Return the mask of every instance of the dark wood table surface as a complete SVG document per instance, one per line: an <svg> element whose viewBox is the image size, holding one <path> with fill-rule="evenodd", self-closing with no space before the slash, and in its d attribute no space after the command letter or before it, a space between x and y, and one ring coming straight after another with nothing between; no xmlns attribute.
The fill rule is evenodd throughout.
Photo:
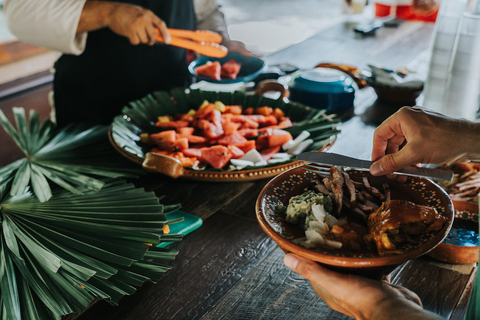
<svg viewBox="0 0 480 320"><path fill-rule="evenodd" d="M118 306L111 306L103 301L97 302L76 318L81 320L108 319L131 320L150 319L349 319L341 314L331 310L314 292L307 281L285 267L282 262L284 254L262 230L256 221L254 206L257 196L268 180L239 183L213 183L178 180L152 174L141 179L137 184L166 197L166 203L181 203L184 210L203 219L203 226L173 246L180 252L171 269L157 284L144 284L134 295L123 298ZM304 68L312 67L321 62L345 63L363 67L370 63L388 67L407 66L424 70L431 36L434 25L410 22L402 24L398 29L381 29L375 37L356 38L348 23L341 23L321 32L313 37L269 56L265 58L270 65L285 62ZM417 293L423 301L424 308L450 319L463 319L477 265L454 265L441 263L427 257L422 257L403 264L392 273L392 283L404 286ZM336 152L368 159L370 155L372 135L376 125L400 107L390 106L378 102L372 88L366 88L356 92L354 116L344 115L345 121L341 127L342 131L331 150ZM13 106L36 107L47 112L46 95L52 85L44 85L23 94L0 100L0 108L7 111ZM2 147L1 154L8 151ZM16 151L8 152L14 155Z"/></svg>

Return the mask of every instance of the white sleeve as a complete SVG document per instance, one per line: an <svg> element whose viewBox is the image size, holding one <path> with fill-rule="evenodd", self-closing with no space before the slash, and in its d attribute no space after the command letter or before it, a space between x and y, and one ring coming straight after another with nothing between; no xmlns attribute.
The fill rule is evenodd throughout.
<svg viewBox="0 0 480 320"><path fill-rule="evenodd" d="M12 33L22 41L65 53L79 55L84 51L86 43L87 33L76 35L76 32L82 11L86 0L5 0L4 9L7 25Z"/></svg>
<svg viewBox="0 0 480 320"><path fill-rule="evenodd" d="M197 20L197 29L202 30L208 30L217 32L221 34L224 40L228 40L229 36L227 26L225 20L224 15L221 11L219 6L216 0L194 0L194 7Z"/></svg>

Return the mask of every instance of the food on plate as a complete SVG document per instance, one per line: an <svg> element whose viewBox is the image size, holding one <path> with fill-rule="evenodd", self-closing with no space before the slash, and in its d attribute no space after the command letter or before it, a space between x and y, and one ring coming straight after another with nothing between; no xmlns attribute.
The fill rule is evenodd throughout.
<svg viewBox="0 0 480 320"><path fill-rule="evenodd" d="M242 106L236 105L225 105L218 101L211 103L205 100L198 110L191 110L185 114L178 114L174 116L159 116L155 125L160 132L149 134L141 134L141 141L152 146L151 152L173 157L179 160L183 166L195 169L213 168L218 169L239 170L249 167L255 167L281 163L291 160L297 152L309 147L314 141L304 143L309 135L308 131L301 134L294 140L291 133L283 129L292 126L292 122L281 109L268 107L248 108L244 110ZM290 141L296 141L294 147L290 146ZM303 143L303 148L298 147ZM284 147L288 144L288 148Z"/></svg>
<svg viewBox="0 0 480 320"><path fill-rule="evenodd" d="M446 167L454 172L453 180L448 182L442 181L438 182L448 193L452 200L469 201L478 202L478 195L480 192L480 164L474 163L459 163Z"/></svg>
<svg viewBox="0 0 480 320"><path fill-rule="evenodd" d="M220 75L221 70L221 66L219 62L217 61L211 62L213 61L209 61L205 64L197 67L194 70L196 74L204 77L209 78L216 80L221 80L221 73Z"/></svg>
<svg viewBox="0 0 480 320"><path fill-rule="evenodd" d="M409 248L420 244L426 235L435 233L441 229L446 222L446 218L439 214L434 207L418 205L406 200L390 200L390 188L388 183L383 183L381 191L370 184L369 179L364 175L361 181L354 181L347 172L331 167L328 174L311 189L306 189L304 193L291 197L287 207L277 206L277 212L282 215L287 222L301 226L305 233L305 238L297 238L295 242L308 248L316 248L320 247L340 250L370 253L378 253L379 255L400 254Z"/></svg>
<svg viewBox="0 0 480 320"><path fill-rule="evenodd" d="M220 74L221 78L226 79L236 79L237 76L240 71L241 67L241 63L236 62L233 58L225 63L221 66Z"/></svg>
<svg viewBox="0 0 480 320"><path fill-rule="evenodd" d="M195 68L194 70L197 75L216 80L218 81L222 79L236 79L240 71L241 67L241 63L236 62L234 59L232 59L221 65L219 61L209 61L206 63Z"/></svg>
<svg viewBox="0 0 480 320"><path fill-rule="evenodd" d="M369 215L368 222L368 228L370 232L370 236L374 242L381 256L388 253L402 253L401 248L415 241L412 237L431 232L435 232L440 230L447 219L442 216L432 207L417 205L411 202L403 200L392 200L387 203L383 203L381 207Z"/></svg>

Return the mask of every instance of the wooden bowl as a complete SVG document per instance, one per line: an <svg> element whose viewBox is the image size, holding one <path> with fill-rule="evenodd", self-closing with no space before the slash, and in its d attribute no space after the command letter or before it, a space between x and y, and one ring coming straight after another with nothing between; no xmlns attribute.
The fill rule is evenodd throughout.
<svg viewBox="0 0 480 320"><path fill-rule="evenodd" d="M275 208L280 204L287 206L290 198L303 192L305 188L311 188L321 178L315 174L307 171L301 167L297 167L281 174L270 181L263 189L259 195L256 204L256 212L257 218L263 230L286 252L291 252L322 264L337 271L376 278L389 273L399 264L418 257L428 252L438 245L447 236L453 221L453 205L446 192L431 180L419 178L409 178L406 183L402 183L382 177L373 177L367 172L350 171L349 173L353 180L361 181L362 176L367 176L371 184L381 190L381 182L386 182L390 185L392 199L399 199L408 200L420 205L434 206L440 214L446 217L447 221L439 232L425 238L419 246L408 248L404 253L381 256L377 253L342 252L338 250L325 248L308 249L294 243L294 239L304 237L304 232L300 227L288 223L275 213Z"/></svg>
<svg viewBox="0 0 480 320"><path fill-rule="evenodd" d="M466 246L454 245L443 242L428 254L431 257L444 262L456 264L468 264L477 263L479 259L479 246ZM452 200L455 211L455 219L453 223L453 228L460 227L477 232L478 234L479 226L478 214L479 212L479 207L478 203L467 201L460 201Z"/></svg>

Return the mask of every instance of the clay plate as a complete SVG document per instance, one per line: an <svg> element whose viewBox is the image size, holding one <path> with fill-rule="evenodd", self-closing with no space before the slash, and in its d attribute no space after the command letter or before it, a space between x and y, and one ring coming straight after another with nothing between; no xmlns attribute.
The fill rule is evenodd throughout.
<svg viewBox="0 0 480 320"><path fill-rule="evenodd" d="M466 264L477 263L479 259L479 246L461 246L449 244L442 242L428 254L431 257L444 262L456 264ZM453 226L461 227L478 232L479 228L478 211L478 204L474 202L452 200L455 211L455 218Z"/></svg>
<svg viewBox="0 0 480 320"><path fill-rule="evenodd" d="M430 251L446 237L452 225L453 219L453 205L446 192L431 180L419 178L409 178L406 183L402 183L382 177L373 177L367 172L349 171L352 180L361 181L361 176L367 176L372 185L382 190L381 183L386 181L390 186L392 199L399 199L408 200L420 205L426 205L435 207L439 213L447 218L447 222L439 232L424 239L423 243L418 246L409 248L402 254L382 256L371 253L367 254L352 252L347 253L331 249L319 249L311 250L295 244L293 240L298 237L305 237L299 227L287 223L275 213L276 206L280 204L287 205L290 198L303 192L305 188L313 187L319 178L316 174L304 170L302 166L287 171L272 179L263 189L258 197L256 204L256 213L258 221L265 232L286 252L292 252L303 257L319 262L332 269L343 272L359 274L365 276L374 277L391 272L399 264L418 257Z"/></svg>

